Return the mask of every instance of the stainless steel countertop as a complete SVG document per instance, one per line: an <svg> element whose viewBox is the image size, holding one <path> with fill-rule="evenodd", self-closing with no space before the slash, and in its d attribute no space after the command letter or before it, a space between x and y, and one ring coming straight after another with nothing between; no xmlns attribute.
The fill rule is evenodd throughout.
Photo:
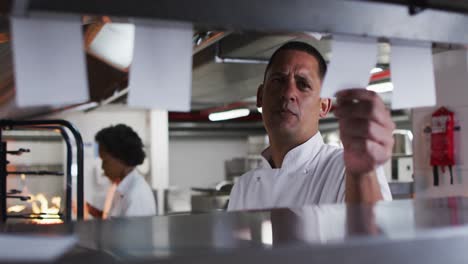
<svg viewBox="0 0 468 264"><path fill-rule="evenodd" d="M229 263L287 262L302 263L385 263L411 262L420 263L468 263L468 198L455 197L426 200L402 200L365 206L347 206L342 204L334 205L310 206L298 209L280 209L261 211L219 213L179 216L143 217L110 220L106 221L86 221L54 226L42 226L19 224L5 224L1 226L3 232L12 233L76 234L79 238L79 245L59 261L68 263L88 261L99 261L103 263L113 263L121 261L141 262L158 260L164 262L191 263L195 262L210 263L218 262Z"/></svg>

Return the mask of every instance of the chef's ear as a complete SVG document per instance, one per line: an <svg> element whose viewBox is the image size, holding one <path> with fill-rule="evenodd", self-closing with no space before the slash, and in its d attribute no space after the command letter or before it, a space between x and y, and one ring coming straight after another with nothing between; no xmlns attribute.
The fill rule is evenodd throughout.
<svg viewBox="0 0 468 264"><path fill-rule="evenodd" d="M258 107L262 107L263 101L263 84L260 84L257 90L257 99L256 106Z"/></svg>
<svg viewBox="0 0 468 264"><path fill-rule="evenodd" d="M327 117L325 116L329 113L332 106L332 102L330 98L321 98L320 107L320 111L319 116L322 118Z"/></svg>

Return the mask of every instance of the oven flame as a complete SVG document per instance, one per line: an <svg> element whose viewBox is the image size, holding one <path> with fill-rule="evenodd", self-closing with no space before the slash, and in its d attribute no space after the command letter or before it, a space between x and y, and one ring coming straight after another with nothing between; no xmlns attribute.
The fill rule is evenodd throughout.
<svg viewBox="0 0 468 264"><path fill-rule="evenodd" d="M58 214L60 211L60 206L61 198L57 196L51 199L52 206L49 208L49 203L46 197L41 193L39 193L35 196L31 194L31 199L33 215L40 216L44 219L34 219L33 222L40 224L48 224L61 223L63 222L60 218Z"/></svg>
<svg viewBox="0 0 468 264"><path fill-rule="evenodd" d="M32 219L31 222L38 224L56 224L63 223L59 216L61 201L61 197L57 196L53 197L50 201L51 205L49 208L49 202L45 195L41 193L36 194L38 195L28 195L32 198L28 202L32 209L32 214L28 215L31 217L36 217L41 219ZM15 205L8 208L6 212L18 213L22 212L28 206L22 205Z"/></svg>
<svg viewBox="0 0 468 264"><path fill-rule="evenodd" d="M8 213L18 213L25 209L27 207L23 205L15 205L10 207L7 210Z"/></svg>
<svg viewBox="0 0 468 264"><path fill-rule="evenodd" d="M47 198L41 193L40 193L35 196L31 194L32 209L34 214L58 214L60 210L60 204L61 198L59 197L54 197L50 200L53 205L50 208ZM38 204L39 202L40 206Z"/></svg>

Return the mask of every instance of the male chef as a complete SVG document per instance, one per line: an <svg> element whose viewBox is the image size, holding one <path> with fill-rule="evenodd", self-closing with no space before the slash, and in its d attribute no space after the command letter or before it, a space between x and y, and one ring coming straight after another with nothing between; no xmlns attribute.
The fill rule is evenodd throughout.
<svg viewBox="0 0 468 264"><path fill-rule="evenodd" d="M382 166L391 156L393 143L392 131L396 128L383 102L376 93L363 89L347 89L336 94L337 103L334 112L339 124L340 138L343 144L343 149L325 144L318 129L319 119L325 117L331 109L331 99L320 97L320 91L327 67L324 59L316 49L304 42L288 42L275 51L266 67L263 84L258 87L257 96L257 106L262 108L263 122L269 138L270 146L262 152L263 163L261 167L245 173L235 184L231 193L228 210L242 210L284 207L301 207L308 204L343 203L373 203L380 200L392 200Z"/></svg>

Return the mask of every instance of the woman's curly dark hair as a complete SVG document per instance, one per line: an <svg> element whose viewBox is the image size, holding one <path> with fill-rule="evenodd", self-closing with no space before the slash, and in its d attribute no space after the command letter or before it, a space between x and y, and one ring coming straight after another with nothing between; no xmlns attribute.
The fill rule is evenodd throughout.
<svg viewBox="0 0 468 264"><path fill-rule="evenodd" d="M141 139L135 131L130 127L126 125L122 124L107 127L101 130L96 134L95 139L99 145L103 147L105 151L115 158L119 159L129 166L136 166L142 164L145 158L145 153L143 149L143 144Z"/></svg>

